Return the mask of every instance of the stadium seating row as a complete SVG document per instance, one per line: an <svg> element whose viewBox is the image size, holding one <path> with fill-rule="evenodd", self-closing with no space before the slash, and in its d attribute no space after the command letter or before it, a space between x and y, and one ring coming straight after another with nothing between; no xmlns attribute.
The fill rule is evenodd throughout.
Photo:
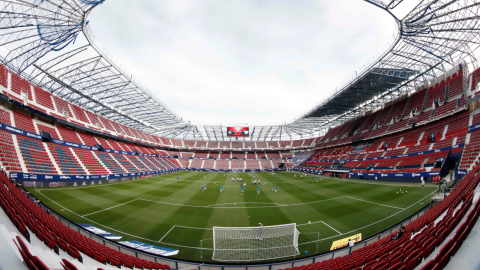
<svg viewBox="0 0 480 270"><path fill-rule="evenodd" d="M352 250L351 254L297 267L289 268L284 270L374 270L412 270L424 260L428 260L421 268L421 270L437 270L442 269L456 252L471 230L478 219L480 212L480 199L473 206L474 190L478 185L480 180L480 166L476 166L458 185L446 198L421 216L405 226L405 232L397 231L375 242L360 248ZM429 256L436 248L439 252L431 261ZM444 243L444 240L452 233L454 237Z"/></svg>
<svg viewBox="0 0 480 270"><path fill-rule="evenodd" d="M65 226L61 222L50 215L28 198L14 185L10 181L3 173L0 173L0 203L2 208L10 219L27 241L34 235L40 239L47 246L52 250L61 249L69 254L74 259L81 261L83 260L82 256L87 256L92 258L101 263L132 268L145 269L171 269L168 265L157 263L129 255L101 244ZM48 270L49 268L37 257L31 254L21 238L17 236L16 243L22 256L25 264L29 269ZM69 265L68 261L62 261L62 264ZM77 269L68 267L64 269Z"/></svg>

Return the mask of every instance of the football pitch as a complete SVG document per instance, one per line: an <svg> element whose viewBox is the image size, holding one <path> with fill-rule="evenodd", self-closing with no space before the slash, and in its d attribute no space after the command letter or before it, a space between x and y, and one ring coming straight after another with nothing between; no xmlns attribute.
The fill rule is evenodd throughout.
<svg viewBox="0 0 480 270"><path fill-rule="evenodd" d="M312 182L312 175L308 174L306 179L300 179L300 173L288 172L277 172L274 177L269 172L251 173L262 183L259 195L248 173L229 173L227 177L222 173L184 171L150 178L99 185L71 187L28 189L33 195L55 211L71 221L78 223L89 224L121 236L121 241L134 240L166 248L179 249L179 254L171 258L208 262L212 262L213 246L213 226L234 227L258 226L261 221L265 226L292 223L296 223L300 234L298 243L300 255L295 258L313 255L316 251L318 238L318 253L329 252L333 241L361 233L364 239L393 226L416 212L429 203L437 188L431 184L422 190L420 183L396 183L343 179L324 177L317 183L317 175ZM242 179L247 185L243 196L241 192L240 183L231 181L231 177ZM278 187L278 193L272 192L272 186ZM207 190L202 192L202 185L207 185ZM220 192L222 184L225 191Z"/></svg>

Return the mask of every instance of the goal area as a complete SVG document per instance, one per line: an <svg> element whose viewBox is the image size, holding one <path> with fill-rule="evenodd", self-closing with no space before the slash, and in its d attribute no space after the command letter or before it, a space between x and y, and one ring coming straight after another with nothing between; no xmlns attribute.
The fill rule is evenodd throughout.
<svg viewBox="0 0 480 270"><path fill-rule="evenodd" d="M212 260L230 262L251 261L255 261L275 259L295 256L300 254L298 248L298 237L300 233L296 227L296 223L282 225L254 227L213 227L213 241L214 247Z"/></svg>

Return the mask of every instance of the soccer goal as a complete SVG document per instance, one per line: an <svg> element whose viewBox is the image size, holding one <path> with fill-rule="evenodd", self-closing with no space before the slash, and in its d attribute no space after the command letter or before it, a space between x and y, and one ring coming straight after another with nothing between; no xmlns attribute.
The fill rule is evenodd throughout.
<svg viewBox="0 0 480 270"><path fill-rule="evenodd" d="M254 261L267 260L295 256L300 254L298 248L298 237L300 233L297 229L295 223L282 225L255 227L213 227L213 233L214 249L212 259L218 261L232 262L247 261Z"/></svg>

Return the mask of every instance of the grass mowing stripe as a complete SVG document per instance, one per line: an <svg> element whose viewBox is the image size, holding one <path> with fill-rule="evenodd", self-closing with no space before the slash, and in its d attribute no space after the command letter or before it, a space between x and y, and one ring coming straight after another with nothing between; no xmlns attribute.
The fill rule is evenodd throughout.
<svg viewBox="0 0 480 270"><path fill-rule="evenodd" d="M354 232L371 226L388 219L400 213L417 204L429 196L430 196L437 191L436 190L421 199L413 204L404 209L383 219L370 224L350 231L342 234L340 235L344 235L349 234ZM318 241L312 241L310 242L306 242L298 245L310 244L308 243L314 243ZM332 237L325 238L318 240L321 241L329 239L336 237L337 236L334 236Z"/></svg>
<svg viewBox="0 0 480 270"><path fill-rule="evenodd" d="M196 249L200 249L199 247L187 246L179 245L170 243L166 243L153 240L134 235L117 230L113 228L111 228L100 223L94 221L87 218L85 218L74 212L63 206L52 200L47 196L40 192L38 193L42 195L42 196L53 202L55 204L66 210L79 217L88 221L96 224L107 229L118 232L125 235L129 235L129 236L147 241L151 242L162 243L173 246L187 248Z"/></svg>
<svg viewBox="0 0 480 270"><path fill-rule="evenodd" d="M45 203L74 222L94 224L99 227L123 235L125 241L136 240L182 250L175 258L179 259L200 260L200 244L203 251L203 262L211 262L213 241L207 240L213 237L212 229L214 226L235 227L248 227L257 226L259 222L269 225L296 223L301 233L299 240L303 250L308 250L308 255L301 254L298 258L309 255L316 250L316 243L319 238L323 237L318 246L319 253L330 250L330 239L334 240L347 237L350 232L356 231L361 233L367 238L390 227L407 218L423 206L417 203L428 203L426 198L432 190L422 190L420 184L407 183L408 194L397 194L397 188L404 189L403 185L372 185L367 181L342 181L324 176L320 182L312 182L309 178L300 180L294 179L292 174L279 172L274 176L267 173L252 173L258 181L262 179L261 194L257 195L256 186L251 183L252 177L245 173L229 173L228 177L220 173L207 173L179 172L179 173L117 183L73 188L43 188L38 191L28 188L32 193L45 198ZM247 186L243 196L239 189L241 182L231 182L231 177L242 177ZM201 186L207 184L209 191L202 192ZM278 193L271 191L272 185L278 186ZM219 193L219 184L226 188L223 193ZM119 205L133 199L137 199L130 203ZM96 211L101 211L101 215L93 215ZM59 190L63 192L46 192ZM178 174L180 181L175 180Z"/></svg>

